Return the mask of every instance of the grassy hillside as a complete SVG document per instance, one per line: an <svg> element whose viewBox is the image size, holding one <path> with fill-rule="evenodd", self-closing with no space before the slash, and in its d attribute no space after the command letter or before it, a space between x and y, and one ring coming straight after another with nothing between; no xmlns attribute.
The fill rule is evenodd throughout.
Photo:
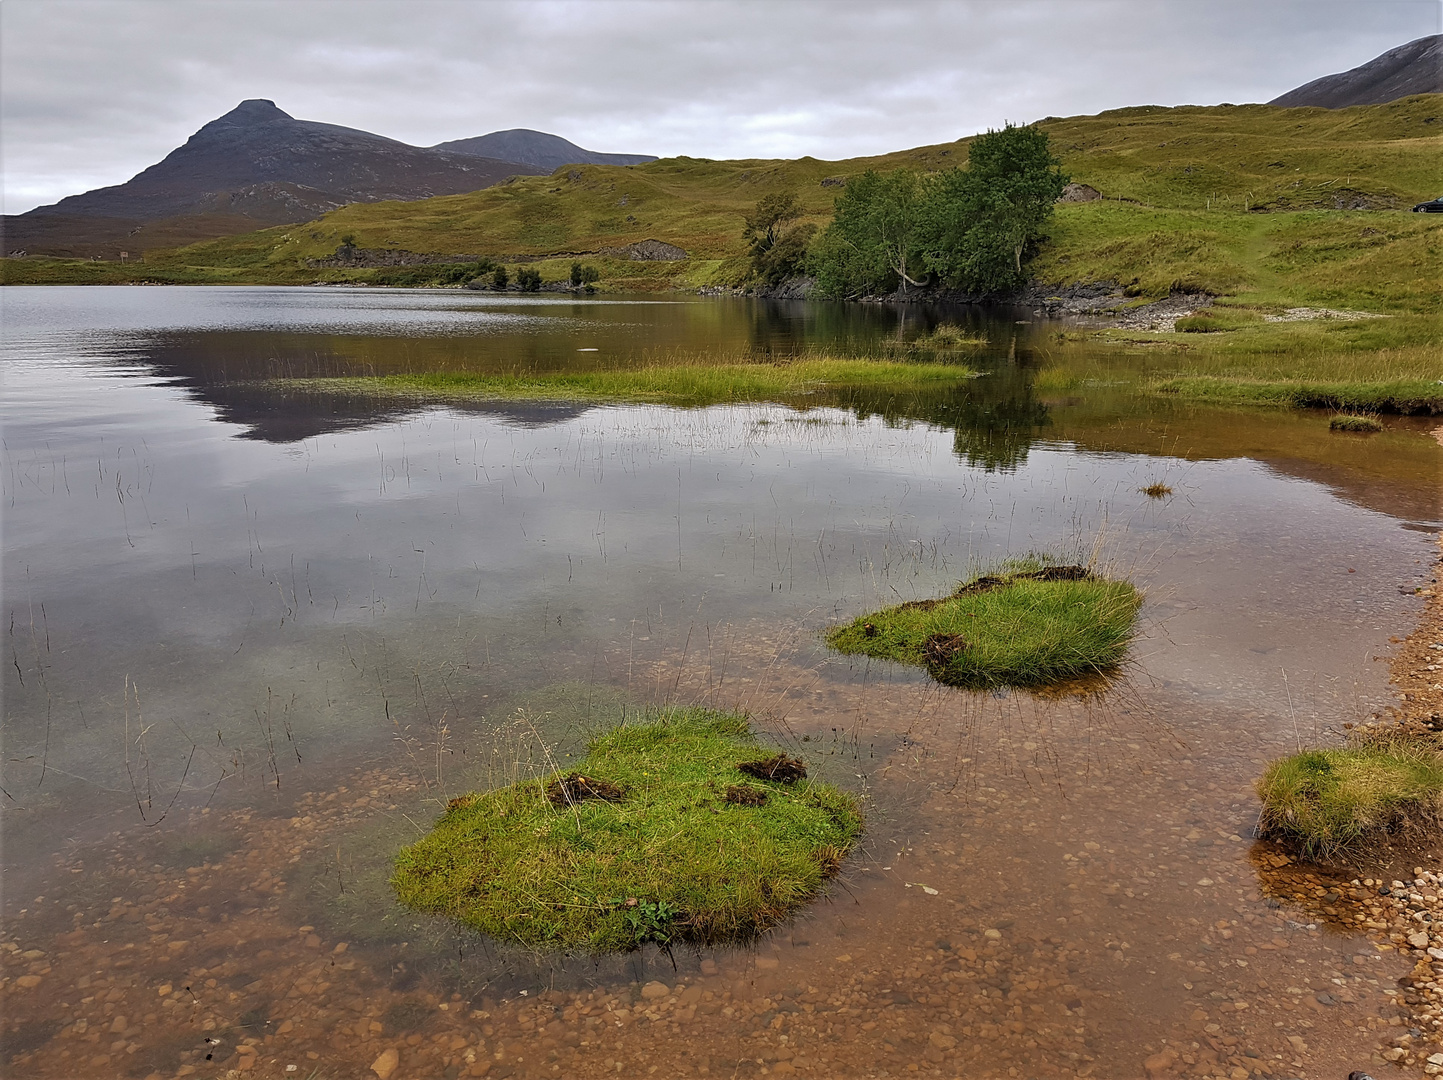
<svg viewBox="0 0 1443 1080"><path fill-rule="evenodd" d="M1130 285L1138 296L1159 296L1177 285L1283 303L1347 304L1381 310L1438 310L1439 220L1405 213L1413 203L1443 193L1443 95L1421 95L1384 105L1339 110L1278 108L1269 106L1143 107L1041 122L1073 178L1104 193L1104 201L1060 206L1051 238L1035 266L1039 280L1056 284L1107 279ZM816 223L827 221L840 180L869 168L941 169L966 160L968 139L876 157L840 161L714 161L681 157L630 167L578 165L473 193L404 203L350 205L307 225L280 227L168 252L149 252L144 268L38 260L6 261L5 281L238 280L289 283L318 280L373 280L377 272L311 268L308 262L330 256L348 233L359 247L534 261L548 281L563 278L575 252L598 264L606 289L652 289L738 283L746 277L742 217L764 193L794 190ZM647 263L595 254L649 238L665 240L687 250L686 261Z"/></svg>

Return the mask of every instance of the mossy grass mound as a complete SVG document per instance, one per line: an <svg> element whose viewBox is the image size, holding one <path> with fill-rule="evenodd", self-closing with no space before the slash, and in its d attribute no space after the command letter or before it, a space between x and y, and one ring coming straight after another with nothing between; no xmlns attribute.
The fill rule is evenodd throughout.
<svg viewBox="0 0 1443 1080"><path fill-rule="evenodd" d="M1340 414L1334 416L1330 422L1330 429L1334 431L1361 433L1374 433L1382 431L1384 426L1376 417L1364 414Z"/></svg>
<svg viewBox="0 0 1443 1080"><path fill-rule="evenodd" d="M955 593L943 599L914 601L858 618L827 633L827 643L843 653L860 654L923 666L940 682L970 688L1005 687L1040 688L1107 673L1121 664L1134 633L1134 620L1143 597L1130 583L1097 577L1085 568L1047 565L1031 561L1013 561L961 585Z"/></svg>
<svg viewBox="0 0 1443 1080"><path fill-rule="evenodd" d="M1443 758L1436 740L1401 736L1359 740L1343 748L1305 750L1272 763L1256 786L1263 805L1259 828L1260 834L1288 842L1310 857L1330 857L1406 827L1436 823L1443 803Z"/></svg>
<svg viewBox="0 0 1443 1080"><path fill-rule="evenodd" d="M625 724L596 737L568 776L533 780L454 800L430 833L398 854L392 884L401 902L417 910L448 916L501 940L535 948L595 952L631 950L648 941L710 943L746 939L775 924L819 892L863 829L855 799L831 785L810 780L772 781L745 774L738 766L775 756L757 744L744 717L700 709L669 709L643 723ZM577 775L621 797L554 801L549 794ZM744 787L765 797L728 797L728 792Z"/></svg>

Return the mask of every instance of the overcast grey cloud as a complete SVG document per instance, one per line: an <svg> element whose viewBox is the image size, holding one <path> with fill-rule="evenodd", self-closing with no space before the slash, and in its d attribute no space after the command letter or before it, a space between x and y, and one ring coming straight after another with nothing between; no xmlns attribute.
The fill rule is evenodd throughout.
<svg viewBox="0 0 1443 1080"><path fill-rule="evenodd" d="M246 97L268 97L296 117L357 127L423 146L516 126L551 131L594 150L713 157L849 157L953 139L1012 120L1091 113L1124 105L1264 101L1313 78L1357 65L1398 44L1440 30L1438 0L1022 0L865 3L768 0L406 0L6 0L0 8L0 115L6 213L16 213L89 188L123 182Z"/></svg>

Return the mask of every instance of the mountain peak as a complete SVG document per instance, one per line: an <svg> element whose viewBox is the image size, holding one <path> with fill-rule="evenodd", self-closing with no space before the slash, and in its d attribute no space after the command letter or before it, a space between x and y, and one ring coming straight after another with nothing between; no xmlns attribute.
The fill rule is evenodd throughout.
<svg viewBox="0 0 1443 1080"><path fill-rule="evenodd" d="M294 118L278 108L271 99L246 99L229 112L218 118L216 122L226 122L231 124L248 125L263 123L279 120L290 120Z"/></svg>

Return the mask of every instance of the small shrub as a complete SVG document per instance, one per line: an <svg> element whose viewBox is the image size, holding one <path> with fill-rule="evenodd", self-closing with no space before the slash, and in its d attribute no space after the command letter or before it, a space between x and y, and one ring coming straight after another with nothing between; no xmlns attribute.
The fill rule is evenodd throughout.
<svg viewBox="0 0 1443 1080"><path fill-rule="evenodd" d="M1174 328L1177 332L1186 333L1211 333L1224 331L1230 328L1206 312L1202 312L1179 318L1175 321Z"/></svg>
<svg viewBox="0 0 1443 1080"><path fill-rule="evenodd" d="M1329 430L1345 432L1372 433L1382 431L1384 426L1376 417L1364 414L1339 414L1331 418Z"/></svg>
<svg viewBox="0 0 1443 1080"><path fill-rule="evenodd" d="M523 267L518 270L516 276L517 283L521 291L532 293L539 292L542 282L541 272L529 267Z"/></svg>
<svg viewBox="0 0 1443 1080"><path fill-rule="evenodd" d="M1163 499L1173 494L1173 489L1168 485L1161 482L1155 482L1139 489L1140 492L1153 499Z"/></svg>
<svg viewBox="0 0 1443 1080"><path fill-rule="evenodd" d="M497 266L492 275L492 287L497 290L505 290L509 284L509 276L505 266Z"/></svg>

